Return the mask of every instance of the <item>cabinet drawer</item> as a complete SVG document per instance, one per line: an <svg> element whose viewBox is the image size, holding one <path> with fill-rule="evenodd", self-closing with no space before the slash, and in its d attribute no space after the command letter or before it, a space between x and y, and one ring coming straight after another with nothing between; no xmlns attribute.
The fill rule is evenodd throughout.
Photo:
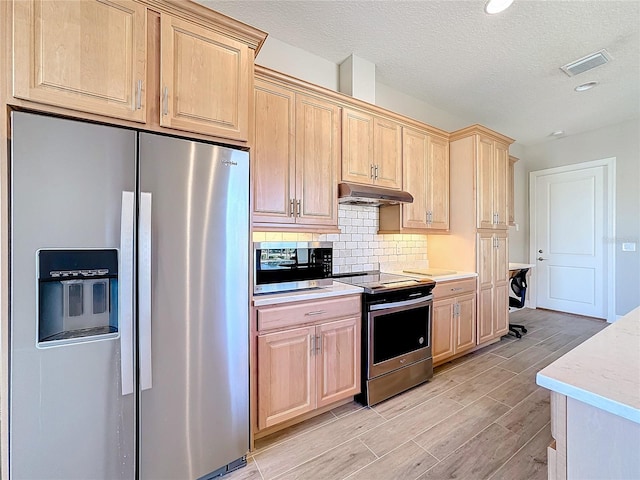
<svg viewBox="0 0 640 480"><path fill-rule="evenodd" d="M476 293L476 277L467 279L442 282L438 282L433 291L434 300L448 297L461 295L469 293Z"/></svg>
<svg viewBox="0 0 640 480"><path fill-rule="evenodd" d="M355 296L341 297L327 300L307 302L299 302L281 306L259 308L257 313L258 323L258 331L278 329L300 324L323 322L332 318L356 315L360 315L361 308L360 295Z"/></svg>

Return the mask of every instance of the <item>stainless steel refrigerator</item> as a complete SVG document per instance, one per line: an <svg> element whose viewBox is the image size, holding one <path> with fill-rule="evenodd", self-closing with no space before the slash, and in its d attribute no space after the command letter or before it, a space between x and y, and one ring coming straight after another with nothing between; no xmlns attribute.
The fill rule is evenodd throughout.
<svg viewBox="0 0 640 480"><path fill-rule="evenodd" d="M11 118L10 335L10 380L9 401L10 475L12 479L204 479L240 464L249 447L248 360L249 161L247 152L177 138L14 111Z"/></svg>

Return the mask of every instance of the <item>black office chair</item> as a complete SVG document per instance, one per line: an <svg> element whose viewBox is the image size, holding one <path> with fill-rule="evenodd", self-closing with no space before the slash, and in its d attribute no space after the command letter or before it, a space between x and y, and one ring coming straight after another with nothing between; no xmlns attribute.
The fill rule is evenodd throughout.
<svg viewBox="0 0 640 480"><path fill-rule="evenodd" d="M511 278L511 288L512 290L518 298L515 298L509 295L509 306L519 309L525 307L525 299L527 286L526 281L526 275L529 269L522 269ZM521 338L523 334L527 334L527 329L522 325L509 323L509 331L513 333L517 338ZM517 330L521 330L521 332Z"/></svg>

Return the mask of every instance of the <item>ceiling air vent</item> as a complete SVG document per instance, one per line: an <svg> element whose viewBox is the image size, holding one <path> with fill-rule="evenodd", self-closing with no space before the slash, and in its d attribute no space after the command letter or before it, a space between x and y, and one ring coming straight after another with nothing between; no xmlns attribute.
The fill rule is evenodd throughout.
<svg viewBox="0 0 640 480"><path fill-rule="evenodd" d="M571 77L582 73L604 64L608 63L611 59L611 57L605 49L599 51L581 58L563 66L561 68L567 75Z"/></svg>

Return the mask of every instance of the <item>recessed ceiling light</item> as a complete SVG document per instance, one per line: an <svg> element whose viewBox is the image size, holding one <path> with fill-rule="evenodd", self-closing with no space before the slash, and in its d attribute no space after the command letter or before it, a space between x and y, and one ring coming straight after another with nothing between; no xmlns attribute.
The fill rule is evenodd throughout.
<svg viewBox="0 0 640 480"><path fill-rule="evenodd" d="M592 81L580 85L574 88L576 89L573 89L577 92L582 92L591 89L599 84L598 83L597 81Z"/></svg>
<svg viewBox="0 0 640 480"><path fill-rule="evenodd" d="M548 136L557 137L564 135L564 130L557 130L553 132Z"/></svg>
<svg viewBox="0 0 640 480"><path fill-rule="evenodd" d="M499 13L505 10L512 4L514 0L488 0L485 5L485 12L491 15Z"/></svg>

